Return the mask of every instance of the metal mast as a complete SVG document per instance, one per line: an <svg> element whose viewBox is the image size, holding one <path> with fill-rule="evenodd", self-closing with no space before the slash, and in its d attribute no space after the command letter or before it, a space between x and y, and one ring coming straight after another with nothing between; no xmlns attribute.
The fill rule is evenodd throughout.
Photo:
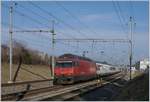
<svg viewBox="0 0 150 102"><path fill-rule="evenodd" d="M12 19L13 15L12 17L13 9L13 5L14 4L10 5L9 16L9 24L10 22L9 27L9 40L10 38L9 43L9 48L10 46L9 50L9 54L10 52L9 57L10 58L9 61L10 64L9 69L10 67L9 72L9 79L8 83L12 83L12 40L13 28Z"/></svg>
<svg viewBox="0 0 150 102"><path fill-rule="evenodd" d="M130 39L129 37L130 41L129 39L130 49L130 54L129 58L130 64L130 81L132 78L132 43L133 29L133 20L131 16L130 17L129 23L130 25Z"/></svg>
<svg viewBox="0 0 150 102"><path fill-rule="evenodd" d="M54 79L54 70L55 64L54 51L55 50L54 47L55 41L54 36L56 35L54 31L54 23L55 23L53 19L52 24L52 32L51 30L52 36L52 72L51 76L52 74L52 79Z"/></svg>

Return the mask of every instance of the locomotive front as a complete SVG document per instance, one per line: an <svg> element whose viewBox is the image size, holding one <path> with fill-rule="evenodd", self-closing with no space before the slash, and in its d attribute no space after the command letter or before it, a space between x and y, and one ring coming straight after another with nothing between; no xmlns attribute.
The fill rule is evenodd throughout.
<svg viewBox="0 0 150 102"><path fill-rule="evenodd" d="M54 83L65 84L70 84L74 83L74 69L76 66L76 62L72 60L58 60L60 61L56 61L56 65L54 71L55 76L54 81Z"/></svg>

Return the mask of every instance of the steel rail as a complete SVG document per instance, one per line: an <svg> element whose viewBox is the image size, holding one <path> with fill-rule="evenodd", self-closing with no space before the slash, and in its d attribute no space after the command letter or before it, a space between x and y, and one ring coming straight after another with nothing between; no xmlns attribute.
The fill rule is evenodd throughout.
<svg viewBox="0 0 150 102"><path fill-rule="evenodd" d="M47 87L36 89L31 90L25 94L26 95L24 96L31 95L44 92L47 91L49 91L62 88L64 86L58 85L56 86ZM26 91L22 91L20 92L12 93L10 94L2 95L2 100L6 100L4 101L9 100L16 100L19 96L19 94L23 93Z"/></svg>
<svg viewBox="0 0 150 102"><path fill-rule="evenodd" d="M52 81L52 79L47 79L43 80L39 80L29 81L18 82L10 83L2 83L1 86L4 87L17 85L21 85L31 83L29 84L35 83L48 81Z"/></svg>

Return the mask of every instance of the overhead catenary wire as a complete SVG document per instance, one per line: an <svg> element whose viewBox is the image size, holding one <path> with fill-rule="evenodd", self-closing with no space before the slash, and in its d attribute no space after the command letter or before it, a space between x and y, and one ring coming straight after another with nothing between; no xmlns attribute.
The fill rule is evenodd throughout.
<svg viewBox="0 0 150 102"><path fill-rule="evenodd" d="M47 47L44 42L42 42L46 40L41 41L32 39L33 38L26 36L21 35L23 34L19 34L18 35L16 31L16 34L14 34L14 36L13 40L21 43L23 42L29 45L31 46L29 47L33 46L43 48L43 47L48 48L49 48L48 44ZM21 27L14 26L20 29L18 30L22 30L22 28ZM3 22L2 25L4 23L6 25L10 25L8 24ZM8 39L8 37L6 36L4 37ZM47 38L47 37L42 36L42 37ZM30 44L27 42L30 41ZM7 35L6 33L5 35ZM16 35L17 34L17 35L16 37ZM21 39L23 40L20 40Z"/></svg>
<svg viewBox="0 0 150 102"><path fill-rule="evenodd" d="M123 23L121 14L119 13L122 11L118 10L118 9L114 0L113 2L112 0L113 6L117 16L119 19L120 24L123 31L126 35L127 38L128 34L127 36L128 32L128 30L127 32L125 26L124 28L125 23ZM118 3L117 5L119 5ZM124 18L123 17L123 19L124 19Z"/></svg>
<svg viewBox="0 0 150 102"><path fill-rule="evenodd" d="M19 27L17 25L13 25L14 27L13 29L14 29L14 31L24 31L25 29L22 28L22 27ZM9 26L9 24L5 22L2 22L2 25L6 25L6 26ZM43 37L44 39L48 39L48 37L47 36L43 36L43 33L41 37ZM22 36L22 33L19 32L15 32L18 35ZM41 35L41 33L40 34L38 34L38 36ZM2 26L2 30L3 30L3 26ZM30 39L31 41L33 40ZM31 34L32 36L33 34ZM23 37L24 38L25 36ZM15 36L15 34L14 35ZM37 34L35 36L37 35ZM30 34L29 35L30 35ZM31 38L31 37L30 37Z"/></svg>
<svg viewBox="0 0 150 102"><path fill-rule="evenodd" d="M67 27L73 30L74 31L79 32L77 33L82 34L80 35L85 37L87 36L83 33L81 33L81 31L76 29L71 25L58 18L51 13L51 12L44 9L38 5L34 4L33 2L29 1L30 5L31 4L40 10L44 12L50 16L52 17L59 22L60 22Z"/></svg>
<svg viewBox="0 0 150 102"><path fill-rule="evenodd" d="M48 45L44 45L46 44L32 39L30 39L25 37L25 39L19 40L23 37L21 36L16 36L18 37L14 37L14 41L16 41L20 43L24 43L22 44L26 43L24 44L26 45L31 48L31 47L36 48L37 48L37 47L41 49L45 48L46 49L50 47ZM30 43L27 42L30 41Z"/></svg>
<svg viewBox="0 0 150 102"><path fill-rule="evenodd" d="M53 21L49 19L44 16L42 16L38 13L34 11L31 9L29 10L30 9L26 9L28 8L20 4L17 4L21 6L19 7L21 7L25 10L28 10L33 14L38 16L39 17L44 18L41 20L45 20L45 22L47 22L51 22ZM60 32L58 33L63 34L63 36L67 36L68 38L68 36L73 38L73 36L69 35L67 35L59 31L56 32ZM45 26L45 27L49 28L49 26L47 26L49 24L45 23L47 24L45 25L43 22L43 26L44 24ZM39 24L41 23L39 22L38 22ZM58 24L58 26L59 26L59 25Z"/></svg>
<svg viewBox="0 0 150 102"><path fill-rule="evenodd" d="M118 10L120 14L120 17L122 18L124 25L126 22L126 20L123 12L118 1L116 1L116 5L118 6Z"/></svg>
<svg viewBox="0 0 150 102"><path fill-rule="evenodd" d="M33 22L36 22L37 24L41 24L41 22L37 20L34 20L35 19L25 14L21 13L22 12L16 11L17 14L21 15L21 16L26 17L32 21L33 20ZM20 29L20 27L17 27L18 28L20 29L20 31L26 31L25 29ZM10 8L8 6L4 5L7 9ZM62 32L59 31L56 31L60 33L63 34ZM48 27L47 25L46 27ZM33 12L32 13L33 13ZM35 13L34 13L35 14ZM9 25L9 24L8 25ZM16 27L16 26L15 26ZM65 34L64 34L65 35ZM47 38L47 37L46 38Z"/></svg>
<svg viewBox="0 0 150 102"><path fill-rule="evenodd" d="M76 21L80 23L80 25L82 25L87 29L91 31L92 33L97 34L99 34L93 30L87 25L84 23L79 19L78 18L78 17L71 12L68 10L70 9L68 9L64 6L58 1L55 1L57 5L61 7L63 10L64 8L64 12L65 10L70 16L76 20L78 20Z"/></svg>
<svg viewBox="0 0 150 102"><path fill-rule="evenodd" d="M19 15L20 16L21 16L39 25L40 25L44 22L41 22L34 18L29 16L30 15L27 15L23 13L22 12L15 9L14 8L13 12ZM9 10L9 6L3 5L1 6L4 7ZM41 26L36 26L36 28L39 28ZM44 25L45 27L45 24Z"/></svg>
<svg viewBox="0 0 150 102"><path fill-rule="evenodd" d="M37 15L37 17L43 18L41 19L44 20L47 22L51 22L53 21L49 19L44 16L43 16L36 12L31 9L30 9L26 7L20 3L18 5L25 10L27 10L31 12L32 14Z"/></svg>
<svg viewBox="0 0 150 102"><path fill-rule="evenodd" d="M52 20L50 20L44 16L42 16L39 14L31 10L30 9L31 12L38 16L40 15L41 19L42 18L47 22L52 22ZM59 31L54 31L59 33L62 34L64 35L62 36L68 36L66 37L70 36L68 37L75 38L73 36L69 35L67 35ZM32 2L31 5L33 5ZM58 26L60 25L55 25ZM24 8L25 8L25 7L24 6ZM61 27L60 26L60 28L61 28Z"/></svg>
<svg viewBox="0 0 150 102"><path fill-rule="evenodd" d="M59 30L55 30L55 31L57 34L61 34L66 37L69 38L71 38L75 39L77 37L73 36L76 34L72 35L65 32L63 32ZM59 24L55 26L59 26L61 29L62 25L61 27ZM64 31L64 30L63 29L63 31Z"/></svg>
<svg viewBox="0 0 150 102"><path fill-rule="evenodd" d="M33 50L35 49L36 51L38 47L39 48L42 49L40 50L37 51L40 51L48 53L44 50L42 50L44 48L46 49L50 47L44 44L39 43L34 41L30 42L30 44L27 44L27 42L28 41L20 40L21 36L20 38L14 38L14 42L15 41L21 44L25 45L25 47L26 47ZM8 42L8 40L4 39L6 40L2 39L6 42ZM4 42L1 43L4 44ZM6 43L5 43L6 45L8 44ZM26 44L25 44L25 43L26 43Z"/></svg>
<svg viewBox="0 0 150 102"><path fill-rule="evenodd" d="M46 25L44 24L48 25L47 24L42 22L42 24L39 22L37 22L37 24ZM36 15L40 15L38 13L34 13L32 12L34 11L30 11L34 14ZM48 19L45 19L45 21L48 21ZM40 16L38 16L42 18L44 17ZM75 30L74 30L74 31L78 32ZM74 45L73 49L75 47ZM45 16L44 18L46 18ZM35 22L34 20L33 22ZM24 15L23 14L23 16L24 16ZM29 17L29 19L30 19L30 18ZM35 18L34 17L34 19L35 19ZM37 21L38 21L38 20L37 19ZM47 25L47 27L48 27L48 26ZM57 32L57 31L56 30L56 32ZM59 32L59 31L58 30L58 32ZM69 45L68 44L68 46L69 46Z"/></svg>
<svg viewBox="0 0 150 102"><path fill-rule="evenodd" d="M133 4L133 1L130 0L129 2L130 4L130 10L131 8L130 13L131 13L130 16L132 16L134 22L135 18L135 16Z"/></svg>
<svg viewBox="0 0 150 102"><path fill-rule="evenodd" d="M35 22L36 24L41 25L41 22L37 20L34 20L34 18L28 16L28 15L19 12L18 10L17 13L19 15L26 18L27 19L31 20L32 22ZM58 34L63 34L63 36L66 36L66 37L71 37L71 38L74 38L74 36L69 35L67 33L63 33L61 31L55 31L58 32ZM9 7L5 5L1 5L7 9L9 9ZM34 11L32 11L32 14L34 12L35 15L40 15L38 13L35 13ZM23 7L24 9L27 9L25 7L21 5L21 7ZM20 29L22 30L25 31L25 29ZM36 28L38 28L39 29L39 27L36 26ZM39 16L43 18L42 16ZM45 19L45 20L48 20L48 19ZM57 25L57 26L60 26L60 25ZM17 28L20 28L20 27L17 27ZM45 16L44 18L46 18ZM48 26L46 26L48 28ZM20 5L20 4L17 4ZM45 24L44 25L45 26ZM26 17L27 17L27 18ZM32 20L33 20L33 21ZM66 34L67 34L67 35Z"/></svg>
<svg viewBox="0 0 150 102"><path fill-rule="evenodd" d="M3 31L3 25L7 26L8 28L9 24L3 21L1 22L2 28ZM18 25L13 25L14 27L15 28L23 30L22 28L17 26Z"/></svg>
<svg viewBox="0 0 150 102"><path fill-rule="evenodd" d="M38 41L33 39L30 37L24 36L23 38L26 38L23 40L29 41L33 44L30 44L33 46L34 44L34 46L42 48L43 47L48 48L50 46L46 46L45 43L41 42ZM17 34L17 38L16 36L14 36L14 40L15 40L22 42L18 39L22 38L22 35L22 34ZM16 26L14 27L21 29L19 30L23 30L23 28ZM59 44L68 45L62 42ZM75 48L75 46L69 45L73 48ZM5 25L10 25L7 23L5 23ZM47 39L49 38L45 37L43 37ZM59 42L60 41L56 42L59 43ZM16 31L16 33L17 33L17 32ZM42 43L43 43L43 44L42 45Z"/></svg>
<svg viewBox="0 0 150 102"><path fill-rule="evenodd" d="M31 46L29 47L33 46L43 48L43 47L48 48L49 48L48 44L47 47L44 42L39 41L35 40L30 37L26 36L23 37L22 34L17 34L17 38L16 36L14 36L14 40L17 41L22 42L22 40L19 40L23 38L21 37L25 38L24 41L25 42L27 43L27 41L30 41L31 45L30 43ZM57 43L65 45L68 45L62 42L59 43L59 42L59 41L55 43ZM23 29L17 26L14 26L20 29L20 30L24 30ZM69 45L70 47L75 48L75 46L71 45ZM5 25L10 25L6 23L5 23ZM45 37L43 37L47 39L49 38ZM17 32L16 31L16 33L17 33ZM43 44L42 45L42 43L43 43Z"/></svg>
<svg viewBox="0 0 150 102"><path fill-rule="evenodd" d="M40 21L33 18L19 11L15 10L16 13L22 16L31 20L32 21L33 21L38 24L43 24L45 27L50 28L43 23L44 22L40 22Z"/></svg>
<svg viewBox="0 0 150 102"><path fill-rule="evenodd" d="M73 45L68 44L70 45L68 46L70 46L74 48L78 48L82 50L83 50L83 49ZM61 41L57 41L57 43L63 44L65 44L63 45L69 45L67 44Z"/></svg>

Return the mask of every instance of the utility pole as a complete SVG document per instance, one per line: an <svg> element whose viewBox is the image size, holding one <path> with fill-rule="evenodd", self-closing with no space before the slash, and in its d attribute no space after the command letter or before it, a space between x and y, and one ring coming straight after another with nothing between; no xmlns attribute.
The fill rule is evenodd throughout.
<svg viewBox="0 0 150 102"><path fill-rule="evenodd" d="M56 35L54 29L54 23L55 23L53 19L52 24L52 32L51 30L52 36L52 72L51 76L53 80L54 78L54 72L55 64L54 51L55 50L54 47L55 41L54 36Z"/></svg>
<svg viewBox="0 0 150 102"><path fill-rule="evenodd" d="M130 81L132 78L132 43L133 29L133 20L131 16L130 17L129 23L130 27L130 39L129 37L130 41L129 39L130 49L130 54L129 58L130 64Z"/></svg>
<svg viewBox="0 0 150 102"><path fill-rule="evenodd" d="M12 17L13 18L12 12L13 14L13 3L10 7L9 14L9 24L10 22L9 27L9 40L10 38L9 43L9 48L10 46L9 50L9 54L10 52L9 57L9 62L10 64L9 69L10 67L9 72L9 79L8 83L12 83L12 40L13 28L12 19L13 21Z"/></svg>

